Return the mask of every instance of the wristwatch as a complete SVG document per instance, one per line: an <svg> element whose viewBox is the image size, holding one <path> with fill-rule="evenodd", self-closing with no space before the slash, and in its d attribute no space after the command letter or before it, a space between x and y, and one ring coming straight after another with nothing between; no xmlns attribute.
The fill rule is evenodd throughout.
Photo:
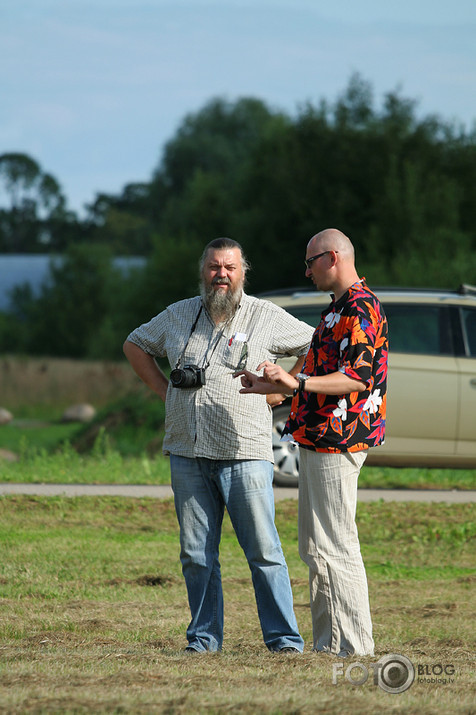
<svg viewBox="0 0 476 715"><path fill-rule="evenodd" d="M305 383L310 376L303 373L299 373L294 376L298 380L299 384L298 388L295 389L293 393L294 396L299 393L302 393L305 387Z"/></svg>

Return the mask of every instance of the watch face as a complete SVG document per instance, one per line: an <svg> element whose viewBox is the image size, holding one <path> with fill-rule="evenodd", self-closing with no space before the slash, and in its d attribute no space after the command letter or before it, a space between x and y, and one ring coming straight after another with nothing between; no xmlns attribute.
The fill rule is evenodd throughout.
<svg viewBox="0 0 476 715"><path fill-rule="evenodd" d="M306 381L309 376L301 373L296 377L298 377L299 385L298 391L301 392L304 390L305 384Z"/></svg>

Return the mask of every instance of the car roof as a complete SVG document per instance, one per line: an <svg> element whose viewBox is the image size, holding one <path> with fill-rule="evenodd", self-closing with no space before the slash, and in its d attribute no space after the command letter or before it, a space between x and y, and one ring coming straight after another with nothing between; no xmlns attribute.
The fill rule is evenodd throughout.
<svg viewBox="0 0 476 715"><path fill-rule="evenodd" d="M374 291L383 302L416 303L450 303L454 305L476 305L476 287L462 283L456 291L426 288L380 287L370 287ZM311 304L325 304L329 302L331 297L329 293L317 292L314 286L290 288L262 293L257 296L266 299L283 307L297 306Z"/></svg>

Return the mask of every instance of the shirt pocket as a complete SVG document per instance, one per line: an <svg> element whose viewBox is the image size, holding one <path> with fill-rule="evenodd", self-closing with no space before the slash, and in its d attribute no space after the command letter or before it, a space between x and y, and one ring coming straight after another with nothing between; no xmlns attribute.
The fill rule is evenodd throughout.
<svg viewBox="0 0 476 715"><path fill-rule="evenodd" d="M248 343L246 339L238 339L234 337L226 342L223 352L223 359L225 366L229 368L233 371L238 371L246 368L248 364Z"/></svg>

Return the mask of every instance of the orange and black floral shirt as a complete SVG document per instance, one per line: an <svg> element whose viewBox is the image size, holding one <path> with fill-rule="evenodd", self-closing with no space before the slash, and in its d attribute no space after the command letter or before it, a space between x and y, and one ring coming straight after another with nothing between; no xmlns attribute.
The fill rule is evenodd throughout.
<svg viewBox="0 0 476 715"><path fill-rule="evenodd" d="M322 314L321 321L315 331L302 371L309 376L319 376L339 371L366 384L366 390L343 395L326 395L304 391L293 398L290 415L283 434L288 434L304 448L322 452L355 452L384 443L386 412L388 338L387 320L383 308L378 299L362 279L351 286L347 292L337 301L333 300L330 305Z"/></svg>

